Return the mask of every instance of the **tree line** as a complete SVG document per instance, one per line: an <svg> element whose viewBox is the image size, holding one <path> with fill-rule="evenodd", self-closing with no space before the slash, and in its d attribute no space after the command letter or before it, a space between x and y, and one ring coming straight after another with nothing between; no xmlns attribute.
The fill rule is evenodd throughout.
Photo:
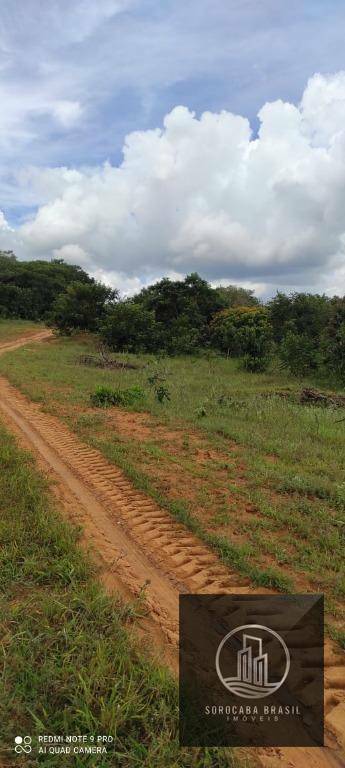
<svg viewBox="0 0 345 768"><path fill-rule="evenodd" d="M251 290L236 286L213 287L196 273L192 273L182 280L163 279L145 288L131 298L120 299L119 292L95 281L79 266L66 264L63 260L19 262L12 252L0 252L0 315L44 321L62 333L69 334L77 330L95 332L110 349L116 351L163 353L170 355L197 354L202 350L213 349L224 355L240 358L242 366L249 371L265 371L274 356L294 375L302 377L310 374L323 373L345 383L345 297L331 297L302 292L286 294L278 291L275 297L265 303L260 302Z"/></svg>

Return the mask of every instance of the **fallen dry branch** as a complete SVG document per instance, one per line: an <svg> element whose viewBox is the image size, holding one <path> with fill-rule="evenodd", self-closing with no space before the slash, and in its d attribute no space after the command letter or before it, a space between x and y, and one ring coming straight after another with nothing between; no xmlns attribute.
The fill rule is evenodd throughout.
<svg viewBox="0 0 345 768"><path fill-rule="evenodd" d="M103 355L98 356L94 355L81 355L78 360L79 364L101 368L106 369L129 369L136 370L140 368L140 366L126 361L121 361L107 357Z"/></svg>
<svg viewBox="0 0 345 768"><path fill-rule="evenodd" d="M303 388L300 394L300 402L303 404L312 404L321 405L325 407L340 408L345 406L345 396L339 395L333 393L329 394L322 392L312 388Z"/></svg>

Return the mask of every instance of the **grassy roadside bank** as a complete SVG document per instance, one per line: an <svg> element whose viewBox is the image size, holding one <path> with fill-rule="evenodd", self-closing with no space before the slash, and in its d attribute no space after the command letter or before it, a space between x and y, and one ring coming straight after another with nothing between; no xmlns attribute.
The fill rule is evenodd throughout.
<svg viewBox="0 0 345 768"><path fill-rule="evenodd" d="M12 382L46 409L63 419L87 442L98 448L111 460L123 467L134 483L152 496L220 553L224 560L249 577L256 584L286 590L325 592L328 612L334 622L333 631L340 640L344 639L339 629L343 616L342 604L345 587L343 552L345 493L345 442L343 412L299 405L297 394L303 384L275 370L265 374L249 374L238 370L236 361L219 358L203 359L184 358L160 359L149 357L117 356L123 363L128 359L139 367L107 370L79 364L80 355L95 352L92 339L59 339L50 343L4 355L0 361L0 368ZM98 385L122 388L140 386L145 396L130 409L98 409L91 406L90 395ZM149 380L157 374L163 377L171 399L160 403Z"/></svg>
<svg viewBox="0 0 345 768"><path fill-rule="evenodd" d="M105 596L89 563L78 547L78 532L63 521L51 498L46 481L37 471L30 456L17 448L15 441L0 424L0 588L1 592L0 619L2 640L1 659L0 735L1 755L5 762L12 765L14 737L19 734L31 734L34 747L37 734L109 734L115 737L115 746L108 754L73 758L73 766L94 765L121 767L173 768L240 765L229 750L207 752L179 750L177 740L177 686L165 669L154 666L145 650L139 651L133 633L136 612L129 606ZM52 768L61 764L61 755L39 755L33 751L32 756L20 756L21 763L28 766L45 765Z"/></svg>

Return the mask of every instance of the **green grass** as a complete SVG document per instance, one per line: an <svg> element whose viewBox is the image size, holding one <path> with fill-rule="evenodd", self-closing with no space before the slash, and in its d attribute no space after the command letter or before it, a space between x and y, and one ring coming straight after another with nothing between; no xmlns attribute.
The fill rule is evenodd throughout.
<svg viewBox="0 0 345 768"><path fill-rule="evenodd" d="M41 326L40 324L29 321L17 319L11 320L0 318L0 343L14 340L24 334L25 332L39 330Z"/></svg>
<svg viewBox="0 0 345 768"><path fill-rule="evenodd" d="M170 502L145 473L140 472L133 461L126 459L124 450L108 450L107 445L98 441L93 441L93 445L98 448L102 445L104 455L123 469L136 487L150 495L159 504L170 512L175 519L186 527L206 544L216 551L222 561L231 568L235 568L241 573L250 578L256 586L272 587L284 591L292 591L293 583L291 579L276 569L271 567L262 568L252 562L253 549L249 544L236 545L224 537L208 531L195 514L191 512L189 503L182 500Z"/></svg>
<svg viewBox="0 0 345 768"><path fill-rule="evenodd" d="M344 411L299 405L298 396L301 387L314 382L300 382L275 368L264 374L251 374L239 370L237 361L217 357L160 359L150 356L117 355L117 359L134 361L141 366L138 370L103 370L78 364L79 355L92 350L93 339L60 340L8 353L0 359L0 368L14 384L49 411L60 416L86 441L100 449L110 460L122 466L136 485L150 494L219 553L223 560L257 584L287 590L325 592L329 615L337 623L343 616L341 605L345 594L344 538L345 532L345 433ZM145 393L144 400L126 409L150 414L147 420L151 433L138 439L135 434L121 434L112 420L113 409L92 408L90 396L99 385L120 390L139 386ZM157 375L165 377L164 385L169 391L171 399L160 403L150 382ZM181 437L178 444L158 430L160 424L169 432L177 430ZM201 461L197 458L200 446L212 454Z"/></svg>
<svg viewBox="0 0 345 768"><path fill-rule="evenodd" d="M14 440L0 424L0 591L1 665L0 730L1 756L12 765L14 737L19 734L31 734L35 746L37 734L111 734L115 740L107 755L69 758L49 754L20 757L20 764L28 766L44 765L53 768L62 764L112 766L119 768L172 768L226 766L239 766L239 761L230 750L180 750L177 741L177 685L168 672L154 663L145 647L140 650L134 629L141 606L125 604L117 598L111 599L104 594L91 564L78 547L78 532L61 518L52 499L46 480L38 473L30 456L17 448Z"/></svg>

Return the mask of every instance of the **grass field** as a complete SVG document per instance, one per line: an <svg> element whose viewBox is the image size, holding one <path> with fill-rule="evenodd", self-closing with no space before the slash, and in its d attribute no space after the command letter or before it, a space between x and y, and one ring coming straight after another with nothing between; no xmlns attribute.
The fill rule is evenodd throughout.
<svg viewBox="0 0 345 768"><path fill-rule="evenodd" d="M35 469L32 459L16 447L14 441L0 424L0 592L1 661L0 734L0 751L6 765L12 765L14 738L17 734L31 734L35 746L35 734L111 734L115 739L115 746L104 756L73 756L73 766L91 765L136 768L174 768L214 766L239 766L230 750L180 750L177 741L177 697L176 684L165 670L154 665L145 646L140 652L133 633L139 608L105 596L91 566L78 547L78 532L63 521L53 502L45 479ZM29 766L44 765L52 768L70 760L60 755L39 755L34 751L32 757L21 755L21 764Z"/></svg>
<svg viewBox="0 0 345 768"><path fill-rule="evenodd" d="M344 616L341 606L345 592L345 577L343 553L345 526L345 434L344 411L299 405L297 396L302 386L311 382L298 382L277 369L265 374L251 374L240 371L236 361L217 357L162 359L143 357L118 356L122 361L129 360L141 366L136 370L104 370L78 363L80 355L94 352L92 339L59 340L5 354L0 361L0 368L14 384L49 411L63 418L84 440L97 447L111 460L122 466L137 486L143 488L217 551L225 561L247 575L256 584L286 590L325 592L332 633L343 640L341 629ZM89 397L99 384L121 388L140 386L144 393L143 399L125 411L118 408L102 409L92 407ZM170 397L162 403L156 397L152 380L162 376Z"/></svg>
<svg viewBox="0 0 345 768"><path fill-rule="evenodd" d="M38 332L42 327L42 325L31 321L22 320L18 319L14 320L8 320L0 318L0 342L12 341L28 332L37 330Z"/></svg>

